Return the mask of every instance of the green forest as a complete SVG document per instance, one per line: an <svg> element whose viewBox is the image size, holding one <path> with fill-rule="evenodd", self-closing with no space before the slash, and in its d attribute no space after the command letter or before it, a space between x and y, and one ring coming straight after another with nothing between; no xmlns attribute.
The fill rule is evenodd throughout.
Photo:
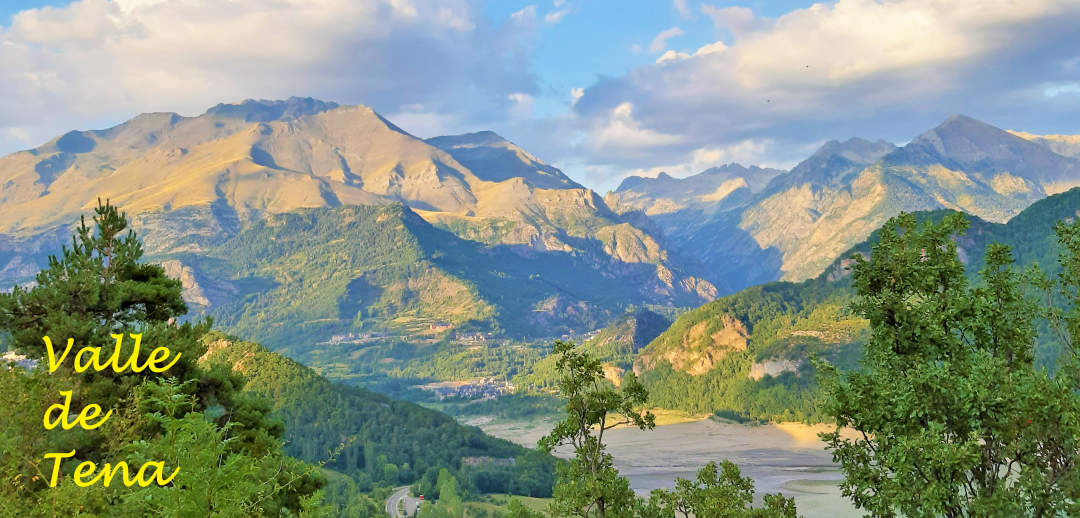
<svg viewBox="0 0 1080 518"><path fill-rule="evenodd" d="M645 338L631 336L632 314L644 309L629 308L588 340L577 340L606 363L630 373L641 354L663 355L667 351L705 347L684 339L696 325L707 322L703 337L708 337L721 327L723 314L733 317L747 327L747 349L730 351L708 371L694 376L663 361L640 373L641 382L652 392L651 402L658 407L695 413L715 413L736 419L819 422L827 419L820 409L821 395L811 357L816 357L844 369L856 369L869 333L866 320L849 310L855 296L846 267L852 254L867 254L880 237L880 230L817 278L799 283L779 282L753 287L689 311L664 310L676 319L669 327L667 317L659 316ZM452 415L530 416L554 413L544 400L557 380L550 341L519 341L503 335L488 340L480 347L454 341L447 336L423 340L390 337L359 344L322 345L295 353L295 357L331 378L436 407ZM966 214L971 229L955 239L969 278L977 282L986 247L995 241L1011 245L1021 268L1037 264L1055 272L1058 247L1053 229L1055 223L1075 217L1075 207L1080 205L1080 191L1074 190L1037 202L1006 224L989 223ZM412 387L433 381L470 379L490 376L518 386L519 397L480 405L466 401L437 401L433 394ZM1063 349L1051 332L1041 332L1036 352L1037 364L1053 369ZM753 367L779 359L797 362L798 368L751 380ZM940 221L952 211L915 213L917 221Z"/></svg>
<svg viewBox="0 0 1080 518"><path fill-rule="evenodd" d="M506 246L489 246L462 238L428 223L403 204L380 206L347 206L271 215L223 241L206 241L206 254L175 253L153 259L176 259L230 285L236 291L210 312L222 330L260 342L273 350L298 358L322 348L336 334L384 332L410 336L419 342L440 334L429 332L433 324L447 325L460 332L491 332L515 339L527 340L601 328L629 302L644 300L638 288L656 276L656 264L635 265L638 275L620 279L598 274L590 259L575 254L555 253L540 256Z"/></svg>
<svg viewBox="0 0 1080 518"><path fill-rule="evenodd" d="M464 491L506 493L545 497L551 494L555 460L550 455L517 446L458 423L444 414L356 387L335 384L306 367L258 345L216 332L211 319L187 319L180 282L165 276L163 267L142 260L142 246L123 213L108 204L99 206L91 224L84 220L72 242L37 277L35 285L0 294L0 335L4 348L37 361L35 365L9 363L0 370L0 397L13 403L0 409L0 510L6 516L170 516L174 517L335 516L353 518L383 516L382 503L391 487L429 478L443 471L455 473ZM90 368L85 352L113 344L116 358L129 358L142 368ZM65 396L72 413L90 418L52 429L49 416ZM144 484L132 471L159 461L158 477ZM78 344L78 353L60 353L41 337ZM509 464L465 465L463 458L513 459ZM145 370L153 364L171 352L175 361L167 369ZM98 472L97 484L82 485L81 476ZM120 470L122 465L133 467L109 476L98 468Z"/></svg>

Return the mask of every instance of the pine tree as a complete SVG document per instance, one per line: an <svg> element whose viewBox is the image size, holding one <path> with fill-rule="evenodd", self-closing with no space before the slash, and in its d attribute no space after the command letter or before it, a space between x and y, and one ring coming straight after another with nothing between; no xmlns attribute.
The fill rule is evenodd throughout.
<svg viewBox="0 0 1080 518"><path fill-rule="evenodd" d="M284 509L315 508L309 497L323 484L321 476L280 454L281 422L270 419L266 402L241 393L243 379L225 367L203 368L197 361L207 350L202 338L211 326L211 321L180 322L186 312L179 281L168 278L160 265L142 262L143 248L123 213L107 202L96 207L92 226L82 219L71 244L36 277L36 285L0 295L0 335L10 348L39 361L38 369L0 368L0 400L13 403L0 406L0 510L22 515L64 516L82 514L123 517L129 498L148 514L167 516L222 516L226 507L277 515ZM168 460L184 474L168 486L131 490L123 486L79 488L69 481L76 465L86 460L99 465L129 460ZM141 335L137 363L144 364L155 348L166 347L179 360L163 373L88 369L80 374L72 366L78 350L84 347L101 347L103 359L111 356L118 336L122 337L119 356L122 364L136 350L133 335ZM100 429L44 430L41 415L69 389L73 413L92 403L115 413ZM49 487L52 461L44 462L44 453L76 451L62 466L58 487ZM75 345L65 361L51 374L44 337L49 337L60 355L70 338ZM229 490L215 499L192 490L200 479ZM199 451L211 456L215 462L200 462ZM207 514L207 506L221 510ZM160 396L167 391L167 406Z"/></svg>

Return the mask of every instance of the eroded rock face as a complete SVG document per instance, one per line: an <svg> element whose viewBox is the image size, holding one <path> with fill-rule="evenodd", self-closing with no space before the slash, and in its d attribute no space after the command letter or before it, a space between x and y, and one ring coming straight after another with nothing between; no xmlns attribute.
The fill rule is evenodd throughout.
<svg viewBox="0 0 1080 518"><path fill-rule="evenodd" d="M784 372L797 372L802 364L802 360L782 360L770 360L762 362L756 362L751 367L749 378L755 380L760 380L766 375L775 377Z"/></svg>
<svg viewBox="0 0 1080 518"><path fill-rule="evenodd" d="M604 364L603 369L604 377L613 383L616 388L620 387L625 370L614 365L610 364Z"/></svg>
<svg viewBox="0 0 1080 518"><path fill-rule="evenodd" d="M731 351L745 351L749 342L749 333L745 324L729 315L725 314L717 319L712 319L700 322L689 329L682 338L680 346L663 351L645 351L635 364L635 372L650 370L662 361L666 361L671 364L673 369L685 372L693 376L701 375L709 371Z"/></svg>
<svg viewBox="0 0 1080 518"><path fill-rule="evenodd" d="M204 293L202 288L196 280L194 270L189 266L185 266L178 260L166 260L161 263L167 276L171 278L180 280L182 284L182 297L185 303L201 306L208 308L211 303Z"/></svg>

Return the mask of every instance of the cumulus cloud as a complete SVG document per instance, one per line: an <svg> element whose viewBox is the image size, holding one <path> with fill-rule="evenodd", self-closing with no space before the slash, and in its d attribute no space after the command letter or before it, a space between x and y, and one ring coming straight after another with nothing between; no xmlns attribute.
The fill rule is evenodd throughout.
<svg viewBox="0 0 1080 518"><path fill-rule="evenodd" d="M674 37L683 35L685 33L678 27L673 27L659 33L652 41L648 48L650 52L659 52L665 49L667 44L667 40Z"/></svg>
<svg viewBox="0 0 1080 518"><path fill-rule="evenodd" d="M754 31L766 28L770 22L766 19L757 18L750 8L734 6L720 8L710 5L701 5L701 11L712 18L717 28L726 29L736 38Z"/></svg>
<svg viewBox="0 0 1080 518"><path fill-rule="evenodd" d="M193 116L218 102L306 95L344 103L364 103L386 114L419 115L414 106L423 106L429 122L439 121L452 127L501 120L521 106L509 94L534 95L539 89L528 54L535 32L535 6L497 26L486 20L479 0L251 0L239 3L209 0L81 0L66 6L27 10L13 16L10 26L0 27L0 151L37 144L63 131L111 122L147 111L174 111Z"/></svg>
<svg viewBox="0 0 1080 518"><path fill-rule="evenodd" d="M667 43L685 32L677 26L657 34L650 44L630 46L632 52L651 52L656 61L575 89L564 99L567 86L540 86L531 58L540 30L565 18L572 4L563 0L528 6L499 23L490 22L479 0L80 0L64 7L24 11L0 28L0 153L33 146L70 129L100 128L144 111L173 111L192 116L219 102L307 95L346 104L365 103L419 137L491 128L586 181L611 182L632 172L686 174L722 163L790 164L807 156L818 142L855 136L904 142L958 111L998 126L1041 134L1080 134L1080 0L840 0L824 2L771 19L744 7L693 4L696 11L714 21L716 41L693 50ZM689 0L673 0L673 16L693 16ZM541 118L553 96L569 111Z"/></svg>
<svg viewBox="0 0 1080 518"><path fill-rule="evenodd" d="M590 144L595 152L603 154L616 153L622 156L631 156L652 148L681 143L683 136L666 134L642 127L640 123L634 119L634 107L632 103L626 101L612 109L607 117L599 121L597 125L591 132Z"/></svg>
<svg viewBox="0 0 1080 518"><path fill-rule="evenodd" d="M840 0L793 11L776 19L757 18L751 9L700 7L730 39L702 47L693 54L668 50L654 64L634 68L623 76L603 78L586 89L572 109L574 124L594 132L586 163L615 175L694 165L708 149L728 150L744 142L768 143L753 160L778 164L805 158L809 143L860 136L904 142L937 124L950 114L958 111L1002 127L1023 128L1045 133L1079 133L1080 98L1076 86L1080 81L1080 2L1073 0L988 0L974 3L965 0ZM616 142L610 135L598 139L596 132L610 129L620 106L632 106L633 136L664 135L631 155L604 150ZM661 42L649 50L664 50Z"/></svg>

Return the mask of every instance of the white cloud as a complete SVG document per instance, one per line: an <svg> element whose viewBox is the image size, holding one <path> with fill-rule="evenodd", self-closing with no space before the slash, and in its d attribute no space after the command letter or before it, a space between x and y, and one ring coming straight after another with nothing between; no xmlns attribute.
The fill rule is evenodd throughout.
<svg viewBox="0 0 1080 518"><path fill-rule="evenodd" d="M559 23L570 11L570 9L562 9L564 10L554 11L550 12L545 15L545 21L550 24Z"/></svg>
<svg viewBox="0 0 1080 518"><path fill-rule="evenodd" d="M765 138L764 140L745 140L726 147L712 146L705 146L689 151L688 161L680 163L662 165L628 171L623 174L629 176L656 177L662 172L674 177L681 178L696 174L710 168L732 163L764 165L762 166L790 168L791 164L778 164L770 163L768 155L776 143Z"/></svg>
<svg viewBox="0 0 1080 518"><path fill-rule="evenodd" d="M695 56L711 54L722 52L726 50L727 46L722 42L717 42L705 45L704 45L692 54L681 52L677 52L673 50L668 50L656 60L657 64L667 61L671 61L690 58Z"/></svg>
<svg viewBox="0 0 1080 518"><path fill-rule="evenodd" d="M511 15L511 18L519 22L535 19L536 15L537 7L536 5L529 5L521 10L516 12Z"/></svg>
<svg viewBox="0 0 1080 518"><path fill-rule="evenodd" d="M402 107L419 103L440 119L481 125L501 120L520 105L507 97L513 93L534 94L540 90L527 53L535 37L534 6L495 26L483 14L481 0L252 0L241 2L213 0L79 0L67 6L27 10L15 15L8 26L0 26L0 154L25 145L5 136L5 128L22 128L38 143L73 128L101 127L145 111L173 111L192 116L220 102L234 102L249 98L281 99L292 95L311 96L343 103L363 103L385 113L412 113Z"/></svg>
<svg viewBox="0 0 1080 518"><path fill-rule="evenodd" d="M512 93L507 98L514 103L509 112L511 116L522 119L532 118L534 111L535 98L531 95L523 93Z"/></svg>
<svg viewBox="0 0 1080 518"><path fill-rule="evenodd" d="M584 95L584 88L571 88L571 92L572 102L576 102L579 99Z"/></svg>
<svg viewBox="0 0 1080 518"><path fill-rule="evenodd" d="M717 53L725 51L728 47L722 41L718 41L713 43L704 45L697 50L694 54L694 56L701 55Z"/></svg>
<svg viewBox="0 0 1080 518"><path fill-rule="evenodd" d="M661 63L665 61L670 61L680 59L685 59L691 57L689 54L685 53L677 52L673 50L668 50L656 60L656 63Z"/></svg>
<svg viewBox="0 0 1080 518"><path fill-rule="evenodd" d="M665 49L668 39L674 37L683 35L685 33L678 27L673 27L659 33L653 40L648 48L650 52L659 52Z"/></svg>
<svg viewBox="0 0 1080 518"><path fill-rule="evenodd" d="M545 16L545 21L549 24L556 24L562 21L565 16L570 13L571 9L569 4L566 4L565 0L556 0L553 2L556 9L547 13ZM562 9L558 9L564 5L567 6Z"/></svg>
<svg viewBox="0 0 1080 518"><path fill-rule="evenodd" d="M732 6L723 8L719 8L709 5L701 5L701 11L712 18L716 27L727 29L733 36L738 37L756 30L760 30L765 28L770 24L768 20L756 18L751 9L744 7Z"/></svg>
<svg viewBox="0 0 1080 518"><path fill-rule="evenodd" d="M626 102L615 107L604 120L599 121L598 126L591 132L589 145L595 153L603 155L610 154L631 155L650 148L660 147L679 143L683 140L682 136L666 134L642 127L640 123L634 119L634 107L632 103Z"/></svg>
<svg viewBox="0 0 1080 518"><path fill-rule="evenodd" d="M1080 113L1080 49L1080 2L1073 0L983 0L840 0L790 12L776 19L762 19L745 7L700 7L730 37L692 52L665 51L654 65L641 66L619 77L601 78L572 107L575 126L605 133L605 146L591 147L586 162L590 165L606 165L610 174L685 166L693 169L711 149L725 150L725 160L754 160L786 165L807 155L806 147L818 141L856 136L904 142L941 122L950 113L961 112L1003 127L1022 128L1044 133L1075 133ZM623 155L598 150L613 148L613 111L621 106L633 106L632 122L621 123L636 140L650 132L666 136L660 143ZM771 142L756 159L752 153L736 155L733 147L743 142ZM662 42L649 50L666 48Z"/></svg>
<svg viewBox="0 0 1080 518"><path fill-rule="evenodd" d="M687 17L691 16L691 11L687 3L687 0L673 0L674 7L682 16Z"/></svg>

